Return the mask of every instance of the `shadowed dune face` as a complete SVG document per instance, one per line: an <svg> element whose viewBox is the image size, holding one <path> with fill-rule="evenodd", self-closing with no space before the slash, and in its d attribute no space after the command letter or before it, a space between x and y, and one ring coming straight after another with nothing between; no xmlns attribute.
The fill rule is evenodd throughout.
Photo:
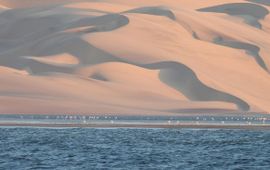
<svg viewBox="0 0 270 170"><path fill-rule="evenodd" d="M95 73L91 75L90 78L93 79L103 81L108 81L108 78L107 78L101 74L99 73Z"/></svg>
<svg viewBox="0 0 270 170"><path fill-rule="evenodd" d="M264 61L259 54L260 48L254 45L247 43L245 43L237 41L229 40L225 40L221 37L217 37L214 41L214 43L221 45L222 45L238 49L242 49L246 51L246 53L255 58L256 61L261 68L267 71L268 71L268 69Z"/></svg>
<svg viewBox="0 0 270 170"><path fill-rule="evenodd" d="M83 33L103 32L108 31L112 31L115 29L121 28L122 27L128 24L129 21L128 18L122 15L118 14L109 14L105 15L93 18L84 18L75 22L76 23L71 24L70 28L93 26L83 31Z"/></svg>
<svg viewBox="0 0 270 170"><path fill-rule="evenodd" d="M46 1L36 0L0 0L1 9L0 14L0 113L38 113L43 114L70 113L131 114L158 115L184 113L212 113L221 114L226 112L251 111L270 111L270 77L268 71L270 64L269 52L270 38L266 21L268 13L267 7L258 4L268 5L264 1L250 0L255 3L244 3L240 0L222 1L213 0L202 3L194 0L186 1L151 0L147 1L103 0L50 0ZM263 29L255 29L249 25L257 27ZM242 22L239 17L243 19L248 25ZM229 15L216 14L224 13Z"/></svg>
<svg viewBox="0 0 270 170"><path fill-rule="evenodd" d="M124 13L136 13L147 14L151 15L164 16L169 18L173 20L177 19L176 18L173 12L163 7L140 7L142 8L138 8L127 11Z"/></svg>
<svg viewBox="0 0 270 170"><path fill-rule="evenodd" d="M265 8L262 6L250 3L234 3L230 4L227 4L210 7L206 8L198 9L198 11L205 12L210 12L225 13L229 15L235 16L243 18L246 23L250 25L255 27L260 28L262 27L260 23L259 22L260 19L264 19L267 14L268 16L269 12L266 8Z"/></svg>
<svg viewBox="0 0 270 170"><path fill-rule="evenodd" d="M92 65L112 61L118 61L118 59L109 54L98 49L81 39L79 35L90 33L111 31L127 25L129 21L127 17L119 14L107 14L100 16L80 16L71 13L66 16L60 15L37 16L28 16L28 13L33 13L32 9L20 9L19 11L15 10L7 11L0 15L0 21L10 17L10 21L8 21L0 32L0 38L2 40L2 45L6 47L0 51L0 55L9 56L9 58L5 57L0 57L0 65L12 67L19 69L23 69L26 67L30 70L32 74L41 74L45 72L56 72L69 73L73 71L79 63L83 65L91 64ZM42 58L37 58L44 56L54 56L63 53L67 53L71 57L75 57L77 63L73 63L73 68L68 63L70 59L66 59L66 61L60 61L63 63L67 63L66 65L51 61L47 62ZM75 29L84 27L76 31L70 32L65 30ZM37 31L33 32L32 27ZM20 45L23 41L24 45ZM92 57L88 57L90 53ZM23 56L29 56L27 57L21 57Z"/></svg>
<svg viewBox="0 0 270 170"><path fill-rule="evenodd" d="M205 85L199 80L194 72L186 66L182 64L174 62L162 62L160 63L150 64L145 66L146 68L153 69L160 69L160 79L165 83L178 90L191 100L198 101L221 101L235 103L241 111L248 111L250 108L248 104L244 101L236 97L226 93L210 88Z"/></svg>
<svg viewBox="0 0 270 170"><path fill-rule="evenodd" d="M270 1L268 0L245 0L251 2L265 5L270 6Z"/></svg>

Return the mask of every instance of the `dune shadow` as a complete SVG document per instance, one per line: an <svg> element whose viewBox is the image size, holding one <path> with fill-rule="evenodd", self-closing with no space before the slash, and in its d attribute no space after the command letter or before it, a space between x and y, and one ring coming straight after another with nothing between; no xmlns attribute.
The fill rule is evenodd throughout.
<svg viewBox="0 0 270 170"><path fill-rule="evenodd" d="M136 13L147 14L151 15L164 16L172 20L175 20L176 18L176 17L172 11L164 7L159 6L156 6L152 7L142 7L133 9L123 12L124 13Z"/></svg>
<svg viewBox="0 0 270 170"><path fill-rule="evenodd" d="M118 14L107 14L102 16L87 18L83 18L72 23L68 28L87 27L93 26L90 28L85 30L81 32L83 33L102 32L112 31L116 29L120 28L126 25L128 25L129 21L129 20L126 16Z"/></svg>
<svg viewBox="0 0 270 170"><path fill-rule="evenodd" d="M58 8L53 8L48 15L47 11L42 11L35 9L20 9L20 12L14 10L5 15L0 14L0 18L6 26L0 33L0 42L5 45L5 40L20 41L22 44L11 45L9 50L0 53L0 65L20 69L27 69L33 74L45 74L49 72L66 73L71 73L78 68L85 66L94 65L107 62L122 62L153 70L160 70L159 76L161 81L173 88L179 91L192 101L222 101L236 104L240 110L249 110L249 105L244 101L239 98L227 93L216 90L207 86L200 81L192 70L183 64L175 62L163 62L143 65L126 61L95 47L83 39L82 35L90 33L112 31L123 27L129 23L129 19L125 16L120 14L105 14L101 16L83 16L75 14L69 14L65 16L53 14L58 19L50 19L52 12L57 12ZM39 62L28 57L29 56L41 57L61 54L66 53L76 57L79 61L79 65L69 66L57 66ZM146 7L135 9L131 12L165 16L175 21L175 15L170 11L162 8L152 7ZM95 74L92 78L105 81L107 80L106 78ZM15 30L10 32L9 28L17 28L16 36L9 34ZM33 25L36 29L33 33ZM194 37L198 36L194 32ZM32 15L35 15L34 20ZM47 24L42 23L46 21Z"/></svg>
<svg viewBox="0 0 270 170"><path fill-rule="evenodd" d="M84 65L91 65L113 61L119 61L120 59L106 52L95 47L81 38L82 35L90 33L111 31L123 27L129 23L129 19L123 15L117 14L105 14L101 16L82 16L74 14L68 14L65 16L61 14L44 15L39 15L40 12L46 12L49 8L42 11L37 10L36 8L32 9L24 9L12 10L4 14L0 14L0 20L5 24L0 31L0 41L2 46L7 47L0 51L0 65L11 67L18 69L27 69L33 74L43 74L46 72L56 72L69 73L73 72L76 67L80 67ZM68 53L77 58L80 62L77 66L63 65L60 66L43 63L30 58L29 56L41 57L61 54L63 53ZM79 29L73 33L66 30L80 28L85 26L85 29ZM40 11L34 18L32 12ZM9 21L3 22L6 20L11 20ZM66 10L67 9L60 9L66 11ZM33 27L35 28L33 32Z"/></svg>
<svg viewBox="0 0 270 170"><path fill-rule="evenodd" d="M156 63L144 65L143 67L150 69L159 69L160 71L159 75L161 80L162 81L166 84L181 92L183 94L189 99L195 101L219 101L233 103L237 105L239 109L245 111L249 110L250 106L246 102L239 98L224 92L216 90L207 86L200 81L192 70L186 66L180 63L174 62L159 62L161 63Z"/></svg>
<svg viewBox="0 0 270 170"><path fill-rule="evenodd" d="M268 72L268 69L264 61L260 55L259 54L260 48L252 44L242 42L233 40L226 40L221 37L217 37L213 42L219 45L230 47L232 48L245 50L247 54L253 57L256 61L258 65L266 71Z"/></svg>
<svg viewBox="0 0 270 170"><path fill-rule="evenodd" d="M256 4L248 3L232 3L230 4L218 5L216 6L199 9L198 10L198 11L203 12L208 12L225 13L229 15L235 16L244 19L245 23L246 23L254 27L261 29L263 27L262 26L259 21L260 20L265 18L265 16L269 14L269 11L264 7Z"/></svg>
<svg viewBox="0 0 270 170"><path fill-rule="evenodd" d="M247 1L260 4L270 6L270 1L268 0L245 0Z"/></svg>
<svg viewBox="0 0 270 170"><path fill-rule="evenodd" d="M91 75L90 78L93 79L101 81L105 81L105 82L110 80L107 78L102 74L98 73L95 73Z"/></svg>
<svg viewBox="0 0 270 170"><path fill-rule="evenodd" d="M206 114L213 113L227 113L234 112L237 110L230 109L226 109L210 108L182 108L184 109L181 109L167 110L172 113L195 113L193 114L200 113L208 113Z"/></svg>

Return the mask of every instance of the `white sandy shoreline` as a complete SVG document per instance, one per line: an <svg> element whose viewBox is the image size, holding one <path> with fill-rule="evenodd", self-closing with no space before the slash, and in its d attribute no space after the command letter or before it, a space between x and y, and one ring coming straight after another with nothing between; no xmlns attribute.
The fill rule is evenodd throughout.
<svg viewBox="0 0 270 170"><path fill-rule="evenodd" d="M173 123L169 124L163 123L149 123L151 124L143 123L33 123L27 122L23 123L21 122L17 123L11 122L5 122L7 123L2 122L1 124L0 122L0 127L31 127L52 128L165 128L169 129L178 128L199 129L237 129L258 130L270 130L270 124L214 124L208 123L210 124L204 123L197 124L195 123L177 123L179 124Z"/></svg>
<svg viewBox="0 0 270 170"><path fill-rule="evenodd" d="M207 128L214 129L265 129L270 130L270 116L266 114L262 114L224 115L190 115L168 116L138 116L109 115L111 116L105 115L61 115L11 115L5 114L7 115L0 115L0 127L43 127L62 128L69 127L92 128L196 128L203 129Z"/></svg>

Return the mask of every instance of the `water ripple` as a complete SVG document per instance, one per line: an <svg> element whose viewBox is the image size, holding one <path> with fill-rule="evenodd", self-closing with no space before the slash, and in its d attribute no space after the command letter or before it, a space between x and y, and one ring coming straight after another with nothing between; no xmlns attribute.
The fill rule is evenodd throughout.
<svg viewBox="0 0 270 170"><path fill-rule="evenodd" d="M70 129L23 128L0 128L0 169L103 169L270 169L270 131L228 130L206 130L178 129L126 129L122 128L116 129L82 129L78 128Z"/></svg>

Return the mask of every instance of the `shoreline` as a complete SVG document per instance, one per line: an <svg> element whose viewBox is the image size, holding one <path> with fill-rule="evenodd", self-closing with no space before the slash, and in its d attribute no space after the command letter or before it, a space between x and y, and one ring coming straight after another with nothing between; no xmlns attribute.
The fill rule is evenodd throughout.
<svg viewBox="0 0 270 170"><path fill-rule="evenodd" d="M20 115L0 115L0 127L27 127L70 128L137 128L182 128L205 129L259 129L270 130L270 115L262 115L258 114L254 115L228 116L222 115L216 116L204 115L196 116L192 115L186 116L120 116L122 115L109 116L101 115L97 116L61 115Z"/></svg>
<svg viewBox="0 0 270 170"><path fill-rule="evenodd" d="M265 125L261 124L252 124L254 125L241 124L237 125L237 124L197 124L190 123L186 124L171 124L155 123L151 124L139 123L93 123L89 124L75 123L0 123L0 128L3 127L30 127L51 128L145 128L145 129L149 128L153 129L157 128L172 129L182 128L189 129L234 129L255 130L270 130L270 125L268 124Z"/></svg>

